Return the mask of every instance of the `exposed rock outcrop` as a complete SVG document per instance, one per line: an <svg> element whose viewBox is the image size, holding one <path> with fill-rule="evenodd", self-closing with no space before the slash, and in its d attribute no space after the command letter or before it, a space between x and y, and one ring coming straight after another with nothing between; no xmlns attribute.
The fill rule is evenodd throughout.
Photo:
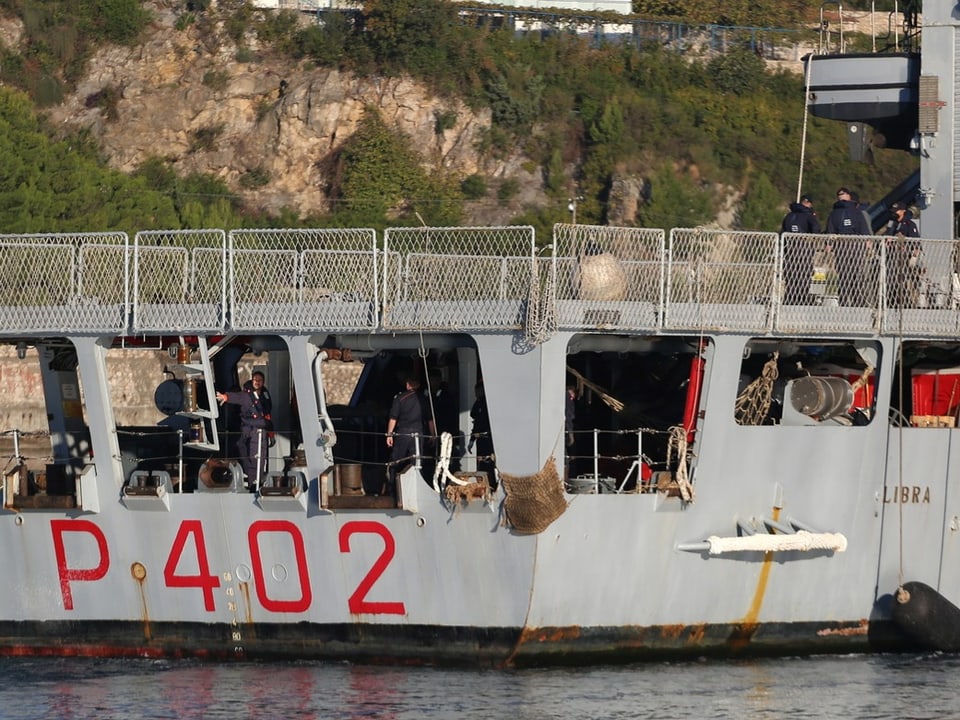
<svg viewBox="0 0 960 720"><path fill-rule="evenodd" d="M132 47L110 46L99 49L73 94L47 113L56 124L89 130L99 143L105 158L113 168L129 173L153 155L173 161L178 173L204 172L220 178L245 199L250 209L272 214L288 206L302 216L329 210L324 161L353 134L366 106L378 108L386 122L410 136L429 170L442 169L463 177L479 172L487 176L506 176L521 165L523 157L488 158L479 151L481 136L490 126L489 111L473 111L460 101L435 97L425 87L407 78L358 77L273 54L252 36L245 38L242 51L221 29L194 24L178 31L172 11L157 4L153 9L155 20L140 45ZM106 109L87 100L106 90L116 98L115 119L108 119ZM252 171L267 182L246 190L239 180ZM452 127L438 132L437 116L456 117ZM527 176L522 181L529 194L534 177ZM0 37L15 42L14 28ZM199 144L197 137L204 134L213 141Z"/></svg>

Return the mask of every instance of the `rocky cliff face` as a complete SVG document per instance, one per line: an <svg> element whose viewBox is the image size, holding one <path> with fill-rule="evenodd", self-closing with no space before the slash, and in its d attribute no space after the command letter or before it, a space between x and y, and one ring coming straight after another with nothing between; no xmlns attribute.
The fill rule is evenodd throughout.
<svg viewBox="0 0 960 720"><path fill-rule="evenodd" d="M301 216L329 212L329 159L354 132L366 106L377 107L387 122L411 137L429 171L442 169L463 178L480 172L494 189L498 180L515 179L520 191L507 205L489 197L466 205L464 225L494 225L507 223L524 208L548 205L540 169L517 151L506 157L491 158L478 149L491 121L489 111L474 111L456 100L435 97L424 87L407 78L357 77L274 54L252 34L244 38L242 52L220 25L206 23L177 28L179 0L154 0L147 4L155 21L135 47L104 47L92 58L74 93L46 113L55 124L70 129L86 129L98 142L109 165L128 173L153 156L171 161L178 174L205 173L221 178L253 210L273 215L288 207ZM607 218L614 224L634 224L646 193L643 175L616 175ZM0 44L17 48L23 33L20 20L0 17ZM799 71L801 47L788 45L770 62ZM90 100L106 92L117 98L112 113ZM266 184L245 188L240 179L253 173ZM452 128L438 132L437 117L456 117ZM198 147L197 135L205 132L216 137ZM733 216L717 218L726 227ZM304 15L303 22L314 22L313 16Z"/></svg>
<svg viewBox="0 0 960 720"><path fill-rule="evenodd" d="M353 133L366 105L377 107L386 121L411 137L428 169L443 169L464 177L479 172L488 177L517 177L523 190L516 203L536 202L542 182L522 168L520 155L493 161L477 150L483 131L491 125L488 111L474 112L460 102L434 97L424 87L405 78L359 78L274 55L253 36L245 38L242 52L220 27L175 27L176 13L160 1L151 6L155 22L136 47L104 47L94 56L76 90L63 104L47 111L54 123L72 128L87 128L98 141L110 166L128 173L152 156L172 160L178 174L209 173L223 180L254 210L275 213L287 206L302 216L327 211L329 178L324 176L324 160ZM114 119L88 100L105 91L117 94ZM14 47L20 38L16 22L8 22L0 32L0 40ZM254 189L243 189L239 179L252 172L269 181ZM436 117L441 113L457 117L453 127L438 134ZM215 130L214 141L198 149L196 136ZM504 208L497 208L501 221L510 215Z"/></svg>

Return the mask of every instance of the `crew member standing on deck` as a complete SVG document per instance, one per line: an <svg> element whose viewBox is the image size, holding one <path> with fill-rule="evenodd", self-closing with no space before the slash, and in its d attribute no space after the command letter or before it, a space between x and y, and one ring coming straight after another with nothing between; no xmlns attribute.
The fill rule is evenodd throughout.
<svg viewBox="0 0 960 720"><path fill-rule="evenodd" d="M886 241L886 262L887 302L890 307L919 307L922 294L924 270L921 260L922 247L919 237L919 230L912 218L912 213L903 202L896 202L890 209L891 216L884 234L893 237Z"/></svg>
<svg viewBox="0 0 960 720"><path fill-rule="evenodd" d="M240 463L249 483L257 483L265 477L267 469L268 451L268 436L272 426L271 420L272 402L269 392L265 386L265 375L260 371L255 371L250 381L244 384L243 390L236 392L220 392L216 394L218 402L238 405L240 409L241 425L241 433L236 445Z"/></svg>
<svg viewBox="0 0 960 720"><path fill-rule="evenodd" d="M789 236L783 239L783 259L784 305L804 305L810 303L809 289L812 277L815 251L809 239L799 237ZM801 234L819 234L821 230L819 221L814 211L811 198L807 195L802 195L797 203L790 203L790 212L783 218L780 233Z"/></svg>
<svg viewBox="0 0 960 720"><path fill-rule="evenodd" d="M865 284L864 269L868 248L860 241L844 240L837 242L834 249L838 286L839 302L840 306L863 306L865 302ZM850 190L845 187L840 187L837 192L837 199L827 219L826 230L827 234L869 236L871 232L863 213L852 198Z"/></svg>
<svg viewBox="0 0 960 720"><path fill-rule="evenodd" d="M386 444L391 450L387 478L382 494L390 496L395 494L397 474L403 472L415 458L417 451L417 439L422 438L425 428L431 437L436 435L435 424L430 415L425 396L420 391L420 381L409 376L405 381L405 390L393 398L387 426Z"/></svg>

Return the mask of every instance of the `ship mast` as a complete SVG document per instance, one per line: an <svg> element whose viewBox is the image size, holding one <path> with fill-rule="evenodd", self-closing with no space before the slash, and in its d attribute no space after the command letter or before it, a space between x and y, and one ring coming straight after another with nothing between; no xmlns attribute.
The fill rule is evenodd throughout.
<svg viewBox="0 0 960 720"><path fill-rule="evenodd" d="M954 50L960 18L954 13L955 3L927 2L923 9L923 26L918 143L920 155L922 219L923 235L930 238L951 239L956 238L956 222L958 202L956 173L957 159L955 151L957 114L952 99L957 94L957 64L960 60Z"/></svg>

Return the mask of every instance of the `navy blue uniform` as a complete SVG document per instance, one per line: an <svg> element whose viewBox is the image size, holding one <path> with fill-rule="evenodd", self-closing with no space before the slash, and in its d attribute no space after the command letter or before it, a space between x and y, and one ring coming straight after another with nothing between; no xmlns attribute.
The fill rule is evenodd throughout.
<svg viewBox="0 0 960 720"><path fill-rule="evenodd" d="M839 304L843 306L863 306L866 300L865 295L867 281L865 275L865 265L867 261L867 250L860 242L843 241L837 243L835 250L835 263L838 279ZM831 234L852 235L868 235L872 234L862 211L853 200L840 200L835 203L827 220L826 231Z"/></svg>
<svg viewBox="0 0 960 720"><path fill-rule="evenodd" d="M821 229L819 221L812 209L800 203L790 203L790 211L782 220L781 232L802 233L820 233Z"/></svg>
<svg viewBox="0 0 960 720"><path fill-rule="evenodd" d="M394 487L398 468L403 471L416 454L416 436L422 436L428 424L429 412L425 396L417 389L408 389L394 396L389 416L396 423L393 428L394 437L390 455L387 494L391 493Z"/></svg>
<svg viewBox="0 0 960 720"><path fill-rule="evenodd" d="M784 238L783 278L784 282L784 303L789 305L810 304L809 288L813 271L814 248L806 238ZM791 203L789 212L782 221L781 233L801 233L808 234L821 232L820 223L812 209L800 203Z"/></svg>
<svg viewBox="0 0 960 720"><path fill-rule="evenodd" d="M253 482L257 475L257 456L259 451L260 463L260 480L264 478L267 470L268 448L268 430L272 429L271 422L272 403L268 389L262 387L259 392L254 390L252 384L247 382L242 391L225 393L228 403L240 406L241 434L236 446L241 465L249 481Z"/></svg>
<svg viewBox="0 0 960 720"><path fill-rule="evenodd" d="M906 211L899 217L895 217L889 226L887 234L895 237L886 241L887 289L888 293L887 304L891 307L917 307L923 287L923 267L921 263L922 248L919 239L919 231L910 211Z"/></svg>

